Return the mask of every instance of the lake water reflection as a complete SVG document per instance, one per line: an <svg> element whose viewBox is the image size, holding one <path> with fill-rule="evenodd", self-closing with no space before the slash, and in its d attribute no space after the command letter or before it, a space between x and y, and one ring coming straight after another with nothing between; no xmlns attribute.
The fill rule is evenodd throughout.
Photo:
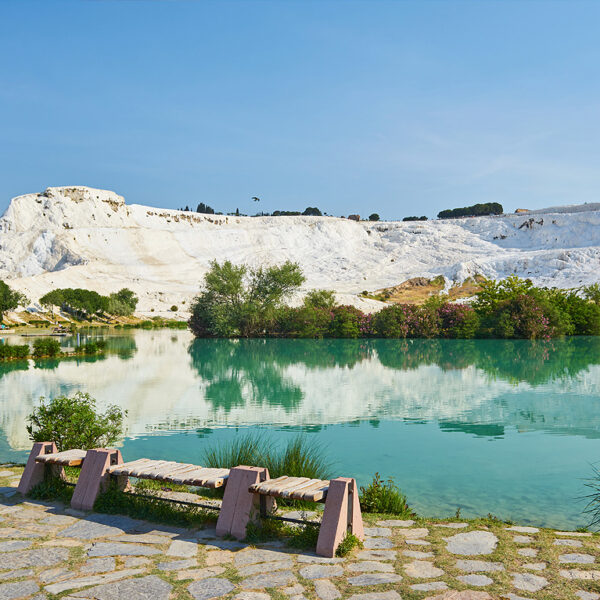
<svg viewBox="0 0 600 600"><path fill-rule="evenodd" d="M420 513L439 516L453 514L459 506L464 516L492 513L524 522L562 527L584 525L584 479L592 474L591 464L600 459L600 338L570 338L548 342L480 340L194 340L187 331L139 331L107 337L113 353L101 359L0 363L0 460L23 460L29 447L24 420L39 397L84 390L96 397L101 405L116 403L128 410L127 437L122 448L127 460L145 456L199 462L204 446L232 437L243 428L265 429L276 441L303 431L322 440L339 474L352 474L365 484L375 471L394 478ZM65 346L77 343L73 338L64 338Z"/></svg>

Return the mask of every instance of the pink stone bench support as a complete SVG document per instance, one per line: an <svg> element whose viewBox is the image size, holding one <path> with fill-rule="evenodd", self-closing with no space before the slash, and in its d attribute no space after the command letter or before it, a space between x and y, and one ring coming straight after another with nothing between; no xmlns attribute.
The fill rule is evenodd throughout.
<svg viewBox="0 0 600 600"><path fill-rule="evenodd" d="M43 454L57 453L57 448L54 442L35 442L31 451L24 471L17 489L19 493L24 495L30 492L32 488L43 481L46 475L46 471L47 465L36 462L36 457ZM61 469L58 474L61 475L65 472Z"/></svg>
<svg viewBox="0 0 600 600"><path fill-rule="evenodd" d="M334 557L338 546L348 533L352 533L361 540L364 540L364 531L357 487L355 479L339 477L330 481L317 543L316 551L318 555L330 558Z"/></svg>
<svg viewBox="0 0 600 600"><path fill-rule="evenodd" d="M71 502L71 507L78 510L92 510L96 499L100 492L105 490L108 484L110 476L108 472L109 467L123 463L121 452L115 449L98 448L99 449L88 450L73 495Z"/></svg>
<svg viewBox="0 0 600 600"><path fill-rule="evenodd" d="M252 521L258 519L260 513L259 496L248 491L250 486L270 478L268 469L260 467L239 466L231 469L227 483L216 527L216 532L218 536L231 535L238 539L245 539L247 525ZM270 499L272 505L274 499Z"/></svg>

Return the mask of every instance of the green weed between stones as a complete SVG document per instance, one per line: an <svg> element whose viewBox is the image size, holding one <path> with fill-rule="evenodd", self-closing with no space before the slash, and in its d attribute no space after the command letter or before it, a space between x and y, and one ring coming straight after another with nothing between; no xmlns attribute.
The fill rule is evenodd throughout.
<svg viewBox="0 0 600 600"><path fill-rule="evenodd" d="M120 514L129 516L139 519L154 521L160 523L168 524L186 527L198 527L210 522L216 522L217 512L202 508L168 502L158 496L154 497L149 494L144 497L139 497L119 490L116 484L111 484L106 491L97 498L94 507L94 511L110 514Z"/></svg>
<svg viewBox="0 0 600 600"><path fill-rule="evenodd" d="M336 551L336 556L340 557L344 557L351 553L355 548L363 548L363 543L358 537L351 533L348 533L339 545Z"/></svg>
<svg viewBox="0 0 600 600"><path fill-rule="evenodd" d="M262 519L257 523L250 523L247 527L245 541L253 544L260 543L272 540L285 538L288 546L300 549L312 549L316 548L319 531L319 526L313 524L307 523L298 527L293 527L282 521L271 519Z"/></svg>
<svg viewBox="0 0 600 600"><path fill-rule="evenodd" d="M59 500L67 504L70 503L74 491L74 487L70 485L65 481L57 477L49 477L37 485L29 492L29 496L34 499L46 501L51 500Z"/></svg>
<svg viewBox="0 0 600 600"><path fill-rule="evenodd" d="M415 516L411 508L408 506L406 497L395 484L391 478L384 482L379 473L375 473L373 480L369 485L365 487L361 486L360 502L361 510L366 513L385 513L406 518L411 518Z"/></svg>

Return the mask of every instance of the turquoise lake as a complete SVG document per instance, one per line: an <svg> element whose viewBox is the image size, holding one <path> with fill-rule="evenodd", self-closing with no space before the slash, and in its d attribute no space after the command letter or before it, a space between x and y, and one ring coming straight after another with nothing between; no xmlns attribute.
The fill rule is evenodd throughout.
<svg viewBox="0 0 600 600"><path fill-rule="evenodd" d="M58 361L25 361L0 364L0 462L24 461L30 447L24 420L39 398L83 390L97 398L100 408L114 402L127 410L127 435L121 447L126 461L144 456L201 463L203 449L251 429L264 431L276 443L301 432L320 441L334 465L333 475L355 476L363 485L377 472L396 481L420 515L444 517L460 512L465 517L491 514L523 523L569 529L585 525L586 485L600 459L600 338L569 338L546 342L481 340L196 340L186 331L156 330L106 335L112 353L101 359L74 358ZM76 345L76 338L62 338L64 347ZM3 343L22 343L23 339L12 336Z"/></svg>

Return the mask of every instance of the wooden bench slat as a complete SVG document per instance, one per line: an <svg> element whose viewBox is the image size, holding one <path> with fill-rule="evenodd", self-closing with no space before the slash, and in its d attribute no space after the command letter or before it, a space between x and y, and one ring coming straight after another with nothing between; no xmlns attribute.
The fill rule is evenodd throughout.
<svg viewBox="0 0 600 600"><path fill-rule="evenodd" d="M298 486L308 481L308 478L292 477L288 477L285 481L278 483L273 484L267 480L262 488L267 494L281 496L285 490L293 490Z"/></svg>
<svg viewBox="0 0 600 600"><path fill-rule="evenodd" d="M282 483L289 478L286 476L282 476L275 479L270 479L250 486L249 491L256 493L260 493L266 495L268 487L274 484Z"/></svg>
<svg viewBox="0 0 600 600"><path fill-rule="evenodd" d="M205 486L207 481L217 478L222 478L229 475L229 469L206 468L200 470L196 473L187 475L186 480L192 480L195 482L188 485L196 485Z"/></svg>
<svg viewBox="0 0 600 600"><path fill-rule="evenodd" d="M168 462L163 460L155 460L148 463L140 466L129 470L129 475L136 478L150 478L150 475L154 470Z"/></svg>
<svg viewBox="0 0 600 600"><path fill-rule="evenodd" d="M324 481L320 484L306 490L301 491L301 498L299 493L298 498L292 494L291 499L301 499L309 501L318 502L322 500L326 497L328 491L329 485L329 481Z"/></svg>
<svg viewBox="0 0 600 600"><path fill-rule="evenodd" d="M179 463L173 463L173 464L164 468L157 472L155 472L153 478L156 479L166 478L171 480L175 477L192 469L198 468L194 465L185 464Z"/></svg>
<svg viewBox="0 0 600 600"><path fill-rule="evenodd" d="M81 466L87 453L85 450L77 449L71 449L65 451L37 456L35 460L40 463L53 464L65 466Z"/></svg>
<svg viewBox="0 0 600 600"><path fill-rule="evenodd" d="M195 466L193 468L179 472L174 475L170 478L173 483L183 485L195 485L192 483L187 483L194 480L195 475L201 476L201 473L205 470L201 467Z"/></svg>
<svg viewBox="0 0 600 600"><path fill-rule="evenodd" d="M176 468L182 464L172 461L166 461L165 463L149 470L146 474L146 477L152 479L159 479L164 476L176 469Z"/></svg>
<svg viewBox="0 0 600 600"><path fill-rule="evenodd" d="M137 460L126 463L116 465L109 467L108 472L112 475L123 475L127 474L127 470L149 462L151 459L143 458Z"/></svg>
<svg viewBox="0 0 600 600"><path fill-rule="evenodd" d="M302 493L312 487L316 484L322 481L317 479L307 479L305 482L297 486L292 489L286 489L281 493L281 497L286 498L290 497L294 493L299 494L297 493Z"/></svg>
<svg viewBox="0 0 600 600"><path fill-rule="evenodd" d="M203 484L204 487L213 488L222 487L229 476L229 469L215 469L215 473L213 473L211 477L205 480Z"/></svg>

